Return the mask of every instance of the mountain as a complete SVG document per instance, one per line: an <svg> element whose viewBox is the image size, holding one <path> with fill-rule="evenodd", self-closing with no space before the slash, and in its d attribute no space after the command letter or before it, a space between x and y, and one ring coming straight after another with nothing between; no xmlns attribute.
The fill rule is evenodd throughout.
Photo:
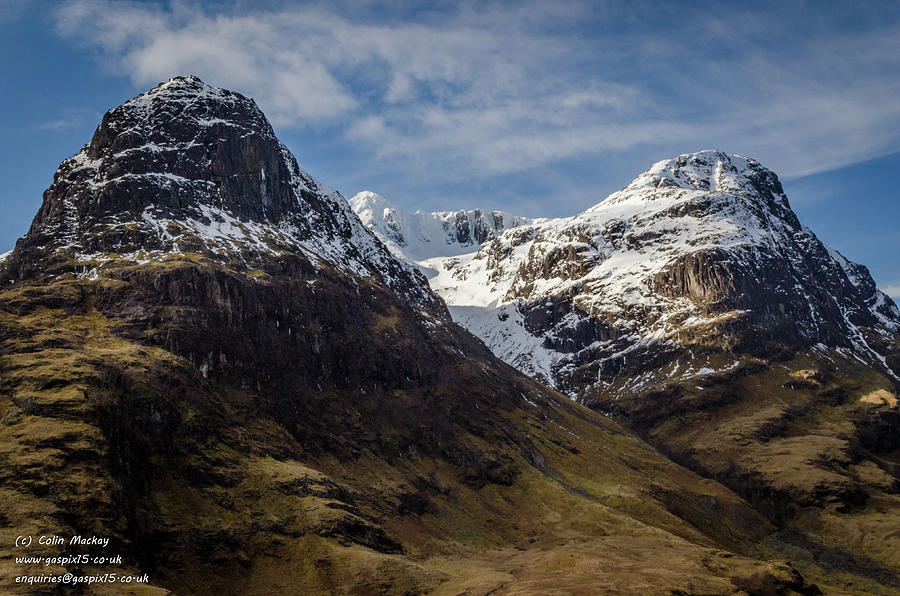
<svg viewBox="0 0 900 596"><path fill-rule="evenodd" d="M43 274L52 274L60 267L84 267L75 275L92 275L112 258L143 262L191 252L210 255L251 266L288 250L308 255L314 263L323 262L349 273L375 276L408 297L437 306L429 292L423 292L421 275L392 258L352 214L342 196L306 174L280 141L255 103L233 92L212 87L193 77L175 78L107 113L89 145L61 164L27 235L16 245L9 267L19 278L31 275L30 265L40 263ZM172 125L158 127L158 123L171 120Z"/></svg>
<svg viewBox="0 0 900 596"><path fill-rule="evenodd" d="M438 272L430 284L447 301L459 320L509 362L573 394L586 386L577 379L612 379L628 355L652 345L661 348L689 345L720 348L763 356L791 348L821 345L849 350L895 377L900 367L894 342L900 326L900 312L890 298L878 290L867 270L825 246L796 219L776 175L749 158L708 151L659 162L620 191L575 217L520 225L499 235L466 255L450 254L420 261Z"/></svg>
<svg viewBox="0 0 900 596"><path fill-rule="evenodd" d="M533 224L536 220L515 216L499 211L487 211L480 209L428 213L421 211L410 212L400 209L378 194L364 190L350 199L350 205L365 226L374 232L395 255L406 261L420 261L430 258L472 252L482 244L495 238L503 231L524 225Z"/></svg>
<svg viewBox="0 0 900 596"><path fill-rule="evenodd" d="M0 584L4 593L108 593L120 586L35 580L71 573L76 579L110 573L136 578L125 591L144 594L451 593L586 591L598 593L820 593L784 559L808 552L776 536L777 527L731 490L674 463L625 428L512 369L455 323L417 269L400 262L357 219L341 196L301 170L252 100L191 78L178 76L108 112L87 147L61 165L28 232L0 267ZM82 549L38 542L39 536L95 536L111 540L108 549L87 549L91 555L123 556L119 563L81 561ZM22 563L16 537L34 537L28 556L52 558ZM856 588L882 585L863 573L849 580ZM825 565L806 564L812 574L831 582Z"/></svg>
<svg viewBox="0 0 900 596"><path fill-rule="evenodd" d="M884 587L900 588L897 536L881 529L896 524L900 503L900 409L900 310L877 287L866 269L825 246L794 214L776 175L753 159L705 150L661 161L600 203L573 217L541 221L506 230L467 254L446 254L416 262L436 272L428 282L446 300L454 319L483 340L499 358L622 423L680 463L735 490L780 528L779 538L808 553L807 563L826 561L837 574L877 577Z"/></svg>

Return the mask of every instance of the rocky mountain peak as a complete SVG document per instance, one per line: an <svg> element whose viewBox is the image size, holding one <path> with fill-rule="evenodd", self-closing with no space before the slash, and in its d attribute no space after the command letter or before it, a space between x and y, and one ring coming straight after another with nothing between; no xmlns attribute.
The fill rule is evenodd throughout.
<svg viewBox="0 0 900 596"><path fill-rule="evenodd" d="M636 190L650 186L654 188L676 187L685 189L726 191L731 190L742 190L761 177L771 177L777 182L777 176L753 159L739 155L712 150L705 150L659 161L635 178L625 189ZM783 194L779 183L777 192Z"/></svg>
<svg viewBox="0 0 900 596"><path fill-rule="evenodd" d="M371 228L380 227L386 232L386 237L401 247L407 245L407 240L403 234L404 214L398 207L379 194L369 191L361 191L349 200L351 208L365 225Z"/></svg>
<svg viewBox="0 0 900 596"><path fill-rule="evenodd" d="M151 141L155 138L162 140L182 127L186 127L190 130L182 132L186 138L188 132L198 133L200 129L216 124L241 127L251 132L274 139L273 130L254 100L232 91L215 87L205 83L196 76L180 76L168 80L109 111L97 131L89 147L89 157L94 158L99 157L103 149L118 141L129 147L129 142L140 135ZM128 137L119 139L120 135L127 133Z"/></svg>
<svg viewBox="0 0 900 596"><path fill-rule="evenodd" d="M651 346L695 346L767 356L782 350L824 345L851 351L893 375L900 369L894 356L900 313L891 299L877 289L868 271L825 246L794 214L776 174L751 158L714 151L702 151L657 162L621 190L580 214L553 220L537 220L501 232L465 253L421 261L434 272L430 285L447 301L455 318L514 366L556 381L563 388L583 387L583 381L572 383L574 375L593 380L618 373L618 362Z"/></svg>
<svg viewBox="0 0 900 596"><path fill-rule="evenodd" d="M726 210L729 203L759 218L774 217L793 229L799 229L800 224L789 203L777 175L752 158L710 150L704 150L657 162L630 182L622 191L613 194L588 212L613 204L631 201L652 201L663 199L695 200L701 195L712 212Z"/></svg>
<svg viewBox="0 0 900 596"><path fill-rule="evenodd" d="M193 201L178 190L214 184L221 190L209 201L212 205L229 209L238 218L266 221L275 220L297 209L292 185L300 181L304 190L312 190L311 180L292 163L267 120L254 101L238 93L208 85L195 76L173 78L107 112L89 144L82 153L73 158L76 172L86 168L95 175L88 181L95 186L111 185L116 195L118 188L134 179L167 189L154 203L160 206L183 207L192 202L197 203L210 194L207 189L199 194L190 189ZM101 208L143 210L148 204L108 205L100 196Z"/></svg>
<svg viewBox="0 0 900 596"><path fill-rule="evenodd" d="M380 279L400 294L444 310L418 270L396 260L351 211L345 199L336 191L321 184L300 168L294 156L277 138L269 122L253 100L238 93L208 85L195 76L173 78L107 112L92 139L78 154L62 162L27 235L19 241L7 264L11 280L46 274L99 275L107 263L152 261L194 254L251 268L275 261L283 254L301 254L315 266L337 267L345 272Z"/></svg>
<svg viewBox="0 0 900 596"><path fill-rule="evenodd" d="M366 190L358 193L351 198L349 202L354 210L359 215L364 212L371 212L373 215L379 211L386 210L396 210L399 208L383 196L377 193Z"/></svg>

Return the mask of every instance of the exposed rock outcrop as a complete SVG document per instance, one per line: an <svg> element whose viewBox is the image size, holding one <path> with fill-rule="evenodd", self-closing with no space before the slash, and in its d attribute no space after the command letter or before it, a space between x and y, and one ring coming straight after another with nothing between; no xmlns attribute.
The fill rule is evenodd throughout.
<svg viewBox="0 0 900 596"><path fill-rule="evenodd" d="M900 311L889 297L877 289L867 270L826 247L794 215L776 175L752 159L707 150L660 162L602 202L575 217L527 223L497 235L469 254L427 259L419 263L435 271L430 284L447 301L459 321L510 362L530 373L538 373L573 395L599 382L611 382L596 366L591 383L573 382L571 375L589 359L598 363L643 351L705 348L726 349L766 358L819 345L851 351L894 378L900 378L897 368ZM585 327L609 329L581 347L591 353L579 355L567 338L583 335ZM516 309L521 315L501 319L486 312ZM535 351L529 338L511 340L525 333L534 336L545 349Z"/></svg>

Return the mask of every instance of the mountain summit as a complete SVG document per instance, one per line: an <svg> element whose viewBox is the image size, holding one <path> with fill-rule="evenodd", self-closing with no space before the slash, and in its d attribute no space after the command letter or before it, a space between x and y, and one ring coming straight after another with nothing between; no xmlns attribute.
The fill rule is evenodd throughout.
<svg viewBox="0 0 900 596"><path fill-rule="evenodd" d="M875 578L888 591L900 590L900 537L885 528L896 527L900 484L900 313L893 301L878 289L866 269L825 246L794 214L776 174L749 157L706 150L660 161L603 201L573 217L528 223L503 231L466 254L451 252L416 263L434 272L428 282L448 303L453 319L483 339L495 355L631 429L675 461L724 484L742 496L780 529L772 537L806 562L826 561L831 573ZM850 582L836 591L867 593L881 590Z"/></svg>
<svg viewBox="0 0 900 596"><path fill-rule="evenodd" d="M289 251L308 255L314 263L338 267L347 272L374 276L410 298L440 308L420 274L394 259L354 215L341 195L313 179L276 137L271 126L254 101L238 93L208 85L195 76L175 77L105 113L89 145L61 164L26 237L17 246L10 261L13 272L19 279L40 271L73 270L92 275L111 259L142 261L189 253L233 260L249 266Z"/></svg>
<svg viewBox="0 0 900 596"><path fill-rule="evenodd" d="M682 346L702 346L763 356L820 345L850 350L893 376L899 374L895 337L900 328L900 312L890 298L878 290L867 270L823 245L796 217L776 175L752 159L713 151L704 151L658 162L620 191L574 217L525 224L498 234L471 253L430 259L422 263L439 272L430 283L451 307L456 318L511 363L572 392L617 375L628 356Z"/></svg>

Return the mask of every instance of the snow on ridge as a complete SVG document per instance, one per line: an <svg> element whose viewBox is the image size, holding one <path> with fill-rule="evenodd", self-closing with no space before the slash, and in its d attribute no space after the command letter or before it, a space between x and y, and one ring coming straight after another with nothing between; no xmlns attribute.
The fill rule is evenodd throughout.
<svg viewBox="0 0 900 596"><path fill-rule="evenodd" d="M186 246L195 246L198 242L210 253L244 260L245 256L266 254L274 256L286 251L298 251L315 263L324 262L354 275L370 277L377 272L389 286L402 293L415 292L414 288L405 287L402 280L395 279L392 270L399 267L415 278L419 275L417 270L406 262L393 257L351 211L346 201L337 191L315 181L304 171L289 161L293 188L301 216L281 218L277 221L259 221L239 218L226 209L200 201L191 206L184 217L172 218L158 207L148 206L138 219L115 217L104 225L108 228L136 225L146 233L160 238L165 249L145 252L149 257L140 256L130 260L161 260L167 256L181 254ZM301 190L316 193L319 199L329 206L329 216L335 217L337 230L350 231L346 237L329 227L315 225L324 215L314 211L302 197ZM150 173L141 176L151 184L191 184L202 182L206 187L214 184L208 181L193 181L167 174ZM102 263L113 259L109 254L76 251L76 258L85 263ZM315 226L316 230L310 234L309 225ZM291 155L283 148L285 159Z"/></svg>
<svg viewBox="0 0 900 596"><path fill-rule="evenodd" d="M396 256L404 260L418 262L436 257L457 256L477 250L481 243L478 236L483 236L482 240L492 239L506 229L531 224L535 220L502 212L477 209L453 211L426 212L419 210L412 212L401 209L382 196L371 191L361 191L349 200L350 206L366 227L374 232Z"/></svg>
<svg viewBox="0 0 900 596"><path fill-rule="evenodd" d="M833 260L838 264L845 273L852 284L857 287L861 286L863 281L859 275L859 273L856 269L857 265L851 262L838 251L826 245L826 249Z"/></svg>
<svg viewBox="0 0 900 596"><path fill-rule="evenodd" d="M151 89L125 102L121 107L145 110L151 107L154 102L163 101L184 104L191 104L203 99L213 100L219 102L234 103L240 100L251 101L237 93L216 87L204 82L194 75L173 77Z"/></svg>
<svg viewBox="0 0 900 596"><path fill-rule="evenodd" d="M113 109L103 119L101 139L61 163L54 182L62 191L58 213L50 225L55 249L65 249L85 266L123 258L116 247L139 261L157 260L189 250L200 250L242 261L265 254L277 255L286 251L304 254L316 265L331 265L350 274L379 278L398 293L425 304L437 303L418 269L392 256L368 228L364 227L340 193L320 183L299 166L288 148L278 140L267 120L251 98L206 84L196 77L175 77ZM223 203L212 167L213 154L188 150L210 138L217 138L224 126L232 129L229 134L241 138L254 133L262 145L274 144L277 169L285 172L292 197L277 215L261 208L262 216L240 216ZM148 195L190 197L168 207L150 200L140 213L128 208L87 221L78 220L76 203L96 204L119 183L139 185ZM104 245L109 252L83 249L84 234L102 234L113 228L138 230L147 236L146 245L154 250L140 250L140 243ZM257 174L263 200L268 166L261 160ZM129 135L125 149L111 142L122 135ZM181 169L174 167L194 154L198 160ZM143 166L136 170L128 166L137 161ZM185 127L195 134L184 135Z"/></svg>
<svg viewBox="0 0 900 596"><path fill-rule="evenodd" d="M772 259L786 259L791 270L802 269L808 254L824 261L830 280L842 270L851 284L866 295L871 287L866 270L823 246L812 232L798 223L775 174L751 158L714 151L703 151L658 162L624 188L576 216L547 220L532 220L499 232L489 242L440 254L397 245L394 251L429 272L429 284L447 303L455 320L482 339L498 357L531 374L540 374L554 384L553 375L564 371L570 356L547 347L560 328L574 329L579 321L560 321L549 331L537 336L526 330L522 314L548 297L559 297L585 314L570 317L595 317L624 334L606 350L616 358L638 345L678 343L683 332L698 332L705 325L715 326L752 314L747 309L706 314L688 297L667 296L657 291L654 281L688 255L715 251L721 261L762 275L758 268ZM395 208L381 196L368 192L353 205L365 224L385 239L384 220L373 216ZM900 330L900 311L877 289L865 306L886 330ZM850 323L850 303L840 306L856 351L883 363L883 357L870 348L859 329ZM399 240L407 239L410 226L401 213L394 217ZM593 346L599 354L607 348Z"/></svg>
<svg viewBox="0 0 900 596"><path fill-rule="evenodd" d="M704 150L695 153L683 154L673 158L658 161L628 184L623 190L634 190L648 186L657 188L674 186L679 188L713 191L744 190L747 186L746 181L747 176L765 169L756 160L736 154L730 154L714 150Z"/></svg>
<svg viewBox="0 0 900 596"><path fill-rule="evenodd" d="M647 182L647 174L659 181L674 159L656 164L633 183L587 210L572 217L545 221L502 232L497 239L504 246L503 257L489 264L489 247L482 248L482 253L457 259L465 264L463 269L440 267L434 259L427 262L442 273L432 283L451 305L457 300L477 298L461 281L478 279L482 288L476 295L481 299L467 304L482 306L563 293L576 286L591 291L579 291L584 306L592 310L601 301L623 308L628 306L655 307L671 306L670 301L654 296L647 284L649 278L686 254L713 249L744 249L750 253L759 248L771 248L778 238L793 232L783 221L760 218L744 197L718 190L702 189L682 178L683 185L658 185ZM591 266L584 275L545 275L522 280L518 270L526 261L537 262L562 249L570 249ZM716 152L702 152L703 156L722 155ZM708 204L711 197L715 198L714 209Z"/></svg>

